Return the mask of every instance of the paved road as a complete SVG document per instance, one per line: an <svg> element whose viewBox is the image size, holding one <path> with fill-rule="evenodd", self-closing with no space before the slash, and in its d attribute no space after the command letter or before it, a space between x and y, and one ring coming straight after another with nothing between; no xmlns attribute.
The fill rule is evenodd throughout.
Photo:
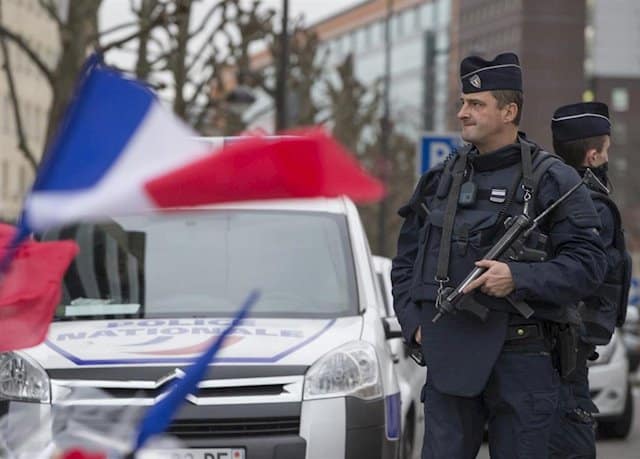
<svg viewBox="0 0 640 459"><path fill-rule="evenodd" d="M640 389L636 388L634 392L635 397L635 410L634 425L632 431L626 440L600 440L597 444L597 459L638 459L640 456ZM489 459L488 446L484 444L476 459Z"/></svg>

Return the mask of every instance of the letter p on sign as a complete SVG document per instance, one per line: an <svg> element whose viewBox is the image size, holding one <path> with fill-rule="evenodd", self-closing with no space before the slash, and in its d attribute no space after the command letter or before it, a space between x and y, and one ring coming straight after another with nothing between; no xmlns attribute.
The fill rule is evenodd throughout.
<svg viewBox="0 0 640 459"><path fill-rule="evenodd" d="M457 148L463 144L461 139L458 133L434 132L429 132L422 135L418 143L417 160L417 173L418 177L442 162Z"/></svg>

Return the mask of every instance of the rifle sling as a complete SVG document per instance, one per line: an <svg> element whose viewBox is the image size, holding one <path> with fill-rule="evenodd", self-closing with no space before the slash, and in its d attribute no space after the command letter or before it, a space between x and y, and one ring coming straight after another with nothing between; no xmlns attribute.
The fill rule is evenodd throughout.
<svg viewBox="0 0 640 459"><path fill-rule="evenodd" d="M450 257L451 239L456 212L462 183L467 163L467 155L468 151L461 151L453 160L454 162L451 173L453 177L452 185L448 197L445 209L437 266L436 281L440 282L444 282L448 281L448 273Z"/></svg>
<svg viewBox="0 0 640 459"><path fill-rule="evenodd" d="M533 179L533 173L532 158L535 154L535 149L532 153L532 145L520 138L519 141L521 149L522 177L522 181L523 187L531 193L533 193L535 185Z"/></svg>

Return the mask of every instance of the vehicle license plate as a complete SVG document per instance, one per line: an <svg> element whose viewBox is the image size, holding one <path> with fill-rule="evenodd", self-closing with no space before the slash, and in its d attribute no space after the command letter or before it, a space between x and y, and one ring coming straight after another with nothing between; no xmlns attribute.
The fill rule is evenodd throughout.
<svg viewBox="0 0 640 459"><path fill-rule="evenodd" d="M144 451L136 457L143 459L246 459L245 450L242 448L207 448L205 449L179 449L157 450Z"/></svg>

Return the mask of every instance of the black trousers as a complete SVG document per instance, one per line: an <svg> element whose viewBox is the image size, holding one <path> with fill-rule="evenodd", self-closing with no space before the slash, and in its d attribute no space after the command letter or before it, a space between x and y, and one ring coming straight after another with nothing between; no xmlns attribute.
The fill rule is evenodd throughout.
<svg viewBox="0 0 640 459"><path fill-rule="evenodd" d="M493 369L487 384L482 393L474 397L461 397L441 393L429 384L429 375L423 391L423 398L425 414L425 432L422 459L474 459L481 445L486 425L489 433L489 445L491 457L498 459L539 459L548 457L548 445L559 398L560 380L557 370L553 366L548 339L542 336L523 342L507 341Z"/></svg>

